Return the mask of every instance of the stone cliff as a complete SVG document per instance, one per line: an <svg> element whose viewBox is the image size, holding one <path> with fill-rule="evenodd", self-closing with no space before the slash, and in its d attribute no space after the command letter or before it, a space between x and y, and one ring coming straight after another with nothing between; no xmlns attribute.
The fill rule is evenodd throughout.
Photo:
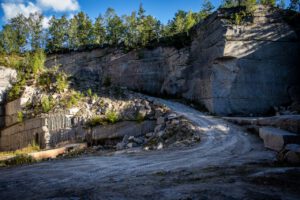
<svg viewBox="0 0 300 200"><path fill-rule="evenodd" d="M85 90L91 87L97 87L108 81L113 84L156 95L165 95L182 97L205 105L210 112L223 115L240 114L259 114L267 112L275 106L286 105L299 100L299 94L300 82L298 77L300 73L298 57L300 53L299 37L293 29L283 19L278 10L259 6L254 13L251 19L239 25L233 24L228 10L220 10L209 16L206 20L195 27L195 34L193 34L191 46L180 49L173 47L158 47L154 49L143 49L126 53L115 49L98 49L82 52L73 52L65 54L49 55L46 64L49 67L61 65L61 69L74 77L75 86Z"/></svg>

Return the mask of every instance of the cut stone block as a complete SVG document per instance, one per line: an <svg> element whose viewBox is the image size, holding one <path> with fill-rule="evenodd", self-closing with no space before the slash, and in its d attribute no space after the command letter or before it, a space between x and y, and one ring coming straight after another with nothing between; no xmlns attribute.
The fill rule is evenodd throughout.
<svg viewBox="0 0 300 200"><path fill-rule="evenodd" d="M296 134L290 132L275 128L271 127L263 127L259 129L259 135L264 141L264 143L265 147L273 150L278 151L282 150L286 144L297 143L299 143L300 141L300 136Z"/></svg>

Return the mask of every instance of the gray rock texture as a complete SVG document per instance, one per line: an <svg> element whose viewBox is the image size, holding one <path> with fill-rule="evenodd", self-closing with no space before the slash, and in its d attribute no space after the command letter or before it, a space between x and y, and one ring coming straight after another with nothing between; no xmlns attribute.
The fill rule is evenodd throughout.
<svg viewBox="0 0 300 200"><path fill-rule="evenodd" d="M46 64L49 67L56 65L61 65L61 69L74 76L76 85L84 90L90 87L97 87L109 79L112 84L127 87L131 89L157 95L166 95L182 97L205 105L210 112L223 115L240 114L258 114L266 112L275 106L292 103L292 101L299 101L299 82L300 66L298 57L300 53L299 37L296 33L281 17L278 10L259 6L253 16L252 21L239 25L232 24L228 17L227 10L219 10L195 27L195 32L192 37L191 46L179 50L172 47L158 47L154 49L144 49L127 53L114 49L99 49L83 52L74 52L66 54L50 55Z"/></svg>
<svg viewBox="0 0 300 200"><path fill-rule="evenodd" d="M16 70L9 68L5 68L7 67L0 66L0 130L5 124L5 115L4 100L6 91L10 88L12 83L15 81L16 81L17 75L17 74Z"/></svg>
<svg viewBox="0 0 300 200"><path fill-rule="evenodd" d="M265 147L279 152L279 151L283 149L286 144L291 144L297 142L299 143L300 141L300 136L296 134L286 131L271 127L264 127L259 129L259 136L263 139Z"/></svg>

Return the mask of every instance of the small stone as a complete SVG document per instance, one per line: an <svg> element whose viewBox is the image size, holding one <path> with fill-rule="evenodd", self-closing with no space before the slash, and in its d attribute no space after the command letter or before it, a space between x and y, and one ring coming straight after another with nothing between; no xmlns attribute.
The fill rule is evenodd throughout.
<svg viewBox="0 0 300 200"><path fill-rule="evenodd" d="M157 150L159 150L163 149L163 143L160 142L157 147Z"/></svg>
<svg viewBox="0 0 300 200"><path fill-rule="evenodd" d="M154 133L152 132L148 133L147 132L146 137L148 137L149 138L153 136Z"/></svg>
<svg viewBox="0 0 300 200"><path fill-rule="evenodd" d="M138 144L142 144L144 142L142 138L134 138L133 141Z"/></svg>
<svg viewBox="0 0 300 200"><path fill-rule="evenodd" d="M129 136L128 140L130 141L134 141L135 137L133 136Z"/></svg>
<svg viewBox="0 0 300 200"><path fill-rule="evenodd" d="M117 150L123 150L125 148L126 144L122 142L121 142L117 144L116 147Z"/></svg>
<svg viewBox="0 0 300 200"><path fill-rule="evenodd" d="M162 137L165 133L164 131L159 131L157 134L158 137Z"/></svg>
<svg viewBox="0 0 300 200"><path fill-rule="evenodd" d="M161 125L157 125L154 130L155 133L156 131L156 133L160 131L161 131L163 126Z"/></svg>
<svg viewBox="0 0 300 200"><path fill-rule="evenodd" d="M173 113L169 114L167 118L168 118L168 120L174 119L179 117L176 113Z"/></svg>
<svg viewBox="0 0 300 200"><path fill-rule="evenodd" d="M300 163L300 154L292 151L288 151L290 152L287 152L285 156L285 160L289 163L296 164Z"/></svg>
<svg viewBox="0 0 300 200"><path fill-rule="evenodd" d="M147 146L143 148L145 149L143 150L149 151L150 149L151 148Z"/></svg>
<svg viewBox="0 0 300 200"><path fill-rule="evenodd" d="M131 142L127 144L128 149L129 148L132 148L137 146L135 143Z"/></svg>
<svg viewBox="0 0 300 200"><path fill-rule="evenodd" d="M165 118L163 117L159 117L157 120L157 124L160 125L164 123L165 123Z"/></svg>

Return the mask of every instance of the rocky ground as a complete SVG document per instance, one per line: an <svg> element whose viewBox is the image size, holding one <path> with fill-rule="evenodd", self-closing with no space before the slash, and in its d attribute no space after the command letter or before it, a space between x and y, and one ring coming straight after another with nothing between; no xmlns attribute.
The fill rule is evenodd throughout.
<svg viewBox="0 0 300 200"><path fill-rule="evenodd" d="M106 153L99 155L84 156L71 159L58 160L40 163L35 165L18 167L0 170L0 193L1 199L299 199L300 195L298 188L300 171L299 167L278 165L275 161L275 153L264 148L261 140L256 136L245 132L240 128L218 118L206 115L182 104L160 100L177 113L194 122L201 131L201 143L188 147L180 147L155 151L143 151L139 148L131 148L111 153Z"/></svg>

